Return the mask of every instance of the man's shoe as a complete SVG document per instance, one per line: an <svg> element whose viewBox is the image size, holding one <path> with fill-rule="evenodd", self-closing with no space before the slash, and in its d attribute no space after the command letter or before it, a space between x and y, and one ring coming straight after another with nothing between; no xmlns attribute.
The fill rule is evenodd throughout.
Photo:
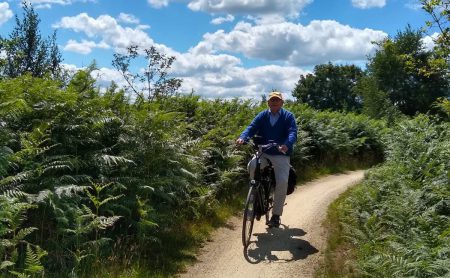
<svg viewBox="0 0 450 278"><path fill-rule="evenodd" d="M268 227L270 228L274 227L277 228L279 227L281 223L280 216L278 215L272 215L271 219L267 222Z"/></svg>
<svg viewBox="0 0 450 278"><path fill-rule="evenodd" d="M255 218L258 222L261 218L261 214L257 213L256 212Z"/></svg>

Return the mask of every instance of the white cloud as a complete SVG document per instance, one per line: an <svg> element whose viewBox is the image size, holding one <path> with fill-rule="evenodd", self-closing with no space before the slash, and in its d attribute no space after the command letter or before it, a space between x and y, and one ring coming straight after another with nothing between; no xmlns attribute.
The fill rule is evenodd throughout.
<svg viewBox="0 0 450 278"><path fill-rule="evenodd" d="M72 64L68 64L62 63L61 65L64 69L73 73L79 70L79 69L76 65Z"/></svg>
<svg viewBox="0 0 450 278"><path fill-rule="evenodd" d="M108 15L103 15L93 18L83 13L73 17L64 17L54 27L65 28L82 33L92 39L81 41L69 41L66 46L67 50L89 53L95 47L110 47L122 53L126 47L135 44L145 48L153 45L161 52L176 57L170 74L183 80L183 90L189 93L192 89L206 97L231 97L258 98L272 89L280 90L289 96L301 74L307 73L298 66L311 65L328 62L357 61L365 60L367 54L375 49L371 42L387 37L385 33L368 29L355 29L334 21L313 21L307 26L276 20L251 23L239 22L230 32L220 31L205 34L203 40L185 53L180 53L164 45L155 43L151 37L138 26L133 28L121 26L116 19ZM232 53L260 60L275 61L285 64L245 68L239 58ZM119 80L110 72L116 72L110 68L109 74L104 73L101 82L106 85L112 80Z"/></svg>
<svg viewBox="0 0 450 278"><path fill-rule="evenodd" d="M212 20L211 19L211 23L215 25L219 25L225 22L230 22L234 21L234 16L229 14L225 17L221 17L215 18Z"/></svg>
<svg viewBox="0 0 450 278"><path fill-rule="evenodd" d="M150 5L155 8L160 8L168 6L169 2L169 0L147 0Z"/></svg>
<svg viewBox="0 0 450 278"><path fill-rule="evenodd" d="M117 71L113 69L109 68L102 67L92 72L90 75L96 79L96 84L102 88L106 88L110 86L112 81L114 81L119 87L120 88L126 87L127 83L121 74Z"/></svg>
<svg viewBox="0 0 450 278"><path fill-rule="evenodd" d="M251 15L264 15L277 14L292 17L297 17L302 9L314 0L255 0L251 1L235 0L218 0L214 1L208 0L192 0L188 5L189 8L195 11L202 11L212 13L240 14Z"/></svg>
<svg viewBox="0 0 450 278"><path fill-rule="evenodd" d="M307 26L287 22L261 25L253 25L243 22L238 23L232 31L228 33L222 30L204 35L204 40L192 49L192 53L215 53L219 51L228 51L243 54L247 57L261 59L269 61L283 61L291 65L313 65L338 60L364 60L376 47L370 42L380 40L388 36L384 32L367 29L357 29L329 20L323 21L313 21Z"/></svg>
<svg viewBox="0 0 450 278"><path fill-rule="evenodd" d="M182 90L189 93L193 90L204 97L213 98L229 98L233 97L254 98L258 99L261 95L266 93L275 88L285 93L289 96L299 78L300 74L305 74L305 71L297 67L270 65L251 68L244 68L238 58L230 55L201 53L192 49L189 52L176 55L176 59L173 65L173 72L177 77L182 78L183 82Z"/></svg>
<svg viewBox="0 0 450 278"><path fill-rule="evenodd" d="M113 69L109 68L101 67L103 68L96 69L91 72L91 76L96 80L96 85L100 87L100 91L103 91L110 86L112 81L113 81L121 88L125 87L127 84L122 75L117 71ZM67 71L70 76L72 76L81 70L86 70L86 67L79 67L73 64L68 64L62 63L61 65L65 71Z"/></svg>
<svg viewBox="0 0 450 278"><path fill-rule="evenodd" d="M187 76L183 78L183 88L185 92L189 92L193 89L197 93L208 98L229 98L236 97L258 99L262 94L266 94L273 89L281 90L289 98L290 94L299 78L300 74L305 74L305 71L295 67L286 67L270 65L248 69L240 67L230 67L222 72L210 72L199 75Z"/></svg>
<svg viewBox="0 0 450 278"><path fill-rule="evenodd" d="M192 53L188 52L183 54L180 53L176 55L176 59L173 65L174 71L179 75L188 75L194 73L198 74L202 74L210 72L218 73L222 73L226 71L230 68L241 64L240 60L234 56L222 54L216 55L196 53Z"/></svg>
<svg viewBox="0 0 450 278"><path fill-rule="evenodd" d="M135 28L123 27L112 17L108 15L101 15L97 18L93 18L84 13L82 13L73 17L63 17L58 23L53 25L53 27L70 29L76 32L81 32L85 34L90 38L100 38L103 43L115 48L116 51L123 52L129 45L137 45L146 48L153 45L162 51L170 52L170 49L161 45L155 43L143 30L149 26L140 25Z"/></svg>
<svg viewBox="0 0 450 278"><path fill-rule="evenodd" d="M126 23L135 24L139 24L140 21L133 15L125 13L120 13L118 19L118 21Z"/></svg>
<svg viewBox="0 0 450 278"><path fill-rule="evenodd" d="M95 48L107 49L111 47L107 44L103 42L98 43L91 41L83 40L80 42L78 42L74 40L69 40L65 46L64 45L64 49L65 51L69 51L76 52L82 54L89 54Z"/></svg>
<svg viewBox="0 0 450 278"><path fill-rule="evenodd" d="M422 4L417 0L410 0L404 5L408 8L414 10L421 10L422 8Z"/></svg>
<svg viewBox="0 0 450 278"><path fill-rule="evenodd" d="M422 42L425 48L425 50L430 51L434 48L436 44L435 43L436 40L440 34L436 32L431 35L432 36L427 36L423 38L422 37Z"/></svg>
<svg viewBox="0 0 450 278"><path fill-rule="evenodd" d="M381 8L385 6L386 4L386 0L352 0L352 3L354 7L362 9L377 8Z"/></svg>
<svg viewBox="0 0 450 278"><path fill-rule="evenodd" d="M4 23L8 21L9 19L13 17L13 12L10 10L9 5L7 2L1 2L0 5L0 26Z"/></svg>
<svg viewBox="0 0 450 278"><path fill-rule="evenodd" d="M55 4L60 5L71 5L75 3L76 2L81 2L83 3L92 2L94 3L98 1L96 0L26 0L26 2L33 4L33 7L37 9L41 9L46 8L48 9L52 7L51 6Z"/></svg>

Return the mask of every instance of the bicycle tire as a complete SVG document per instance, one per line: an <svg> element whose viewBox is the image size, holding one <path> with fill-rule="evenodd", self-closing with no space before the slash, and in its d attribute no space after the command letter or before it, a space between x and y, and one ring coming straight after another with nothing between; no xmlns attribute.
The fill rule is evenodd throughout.
<svg viewBox="0 0 450 278"><path fill-rule="evenodd" d="M247 197L243 214L242 238L242 242L244 246L244 248L247 248L250 243L250 239L251 239L254 222L255 216L255 202L257 201L256 194L255 195L256 191L252 186L249 190Z"/></svg>
<svg viewBox="0 0 450 278"><path fill-rule="evenodd" d="M270 212L273 208L274 196L274 188L271 184L269 187L269 192L268 197L266 201L268 206L266 212L265 211L266 225L269 222L270 218Z"/></svg>

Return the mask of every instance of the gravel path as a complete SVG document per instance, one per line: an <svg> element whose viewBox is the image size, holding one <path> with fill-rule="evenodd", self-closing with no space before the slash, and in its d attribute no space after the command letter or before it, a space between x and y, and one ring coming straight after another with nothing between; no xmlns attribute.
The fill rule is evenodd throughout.
<svg viewBox="0 0 450 278"><path fill-rule="evenodd" d="M188 267L186 272L178 277L193 277L197 278L204 277L212 278L217 277L223 278L236 277L242 278L265 277L313 277L316 268L322 258L323 252L326 246L326 232L320 223L325 219L327 208L330 203L349 187L361 181L364 175L364 171L354 171L343 174L337 174L318 179L298 187L295 192L287 197L283 215L281 219L282 225L278 228L268 229L265 225L263 216L259 222L255 222L253 241L246 251L243 247L241 239L242 217L234 217L230 219L227 226L219 229L212 236L212 241L207 243L199 252L196 263Z"/></svg>

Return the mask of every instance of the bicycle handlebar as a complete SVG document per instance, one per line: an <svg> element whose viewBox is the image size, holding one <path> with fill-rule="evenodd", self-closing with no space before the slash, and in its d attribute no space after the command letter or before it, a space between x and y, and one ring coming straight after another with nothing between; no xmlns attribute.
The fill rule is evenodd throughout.
<svg viewBox="0 0 450 278"><path fill-rule="evenodd" d="M250 143L253 147L257 147L259 151L263 153L269 149L273 147L278 147L277 150L282 153L285 154L286 152L281 151L280 147L281 147L278 143L274 142L271 142L267 144L255 144L252 142L248 140L247 140L243 143L246 144ZM248 139L250 139L249 137Z"/></svg>

